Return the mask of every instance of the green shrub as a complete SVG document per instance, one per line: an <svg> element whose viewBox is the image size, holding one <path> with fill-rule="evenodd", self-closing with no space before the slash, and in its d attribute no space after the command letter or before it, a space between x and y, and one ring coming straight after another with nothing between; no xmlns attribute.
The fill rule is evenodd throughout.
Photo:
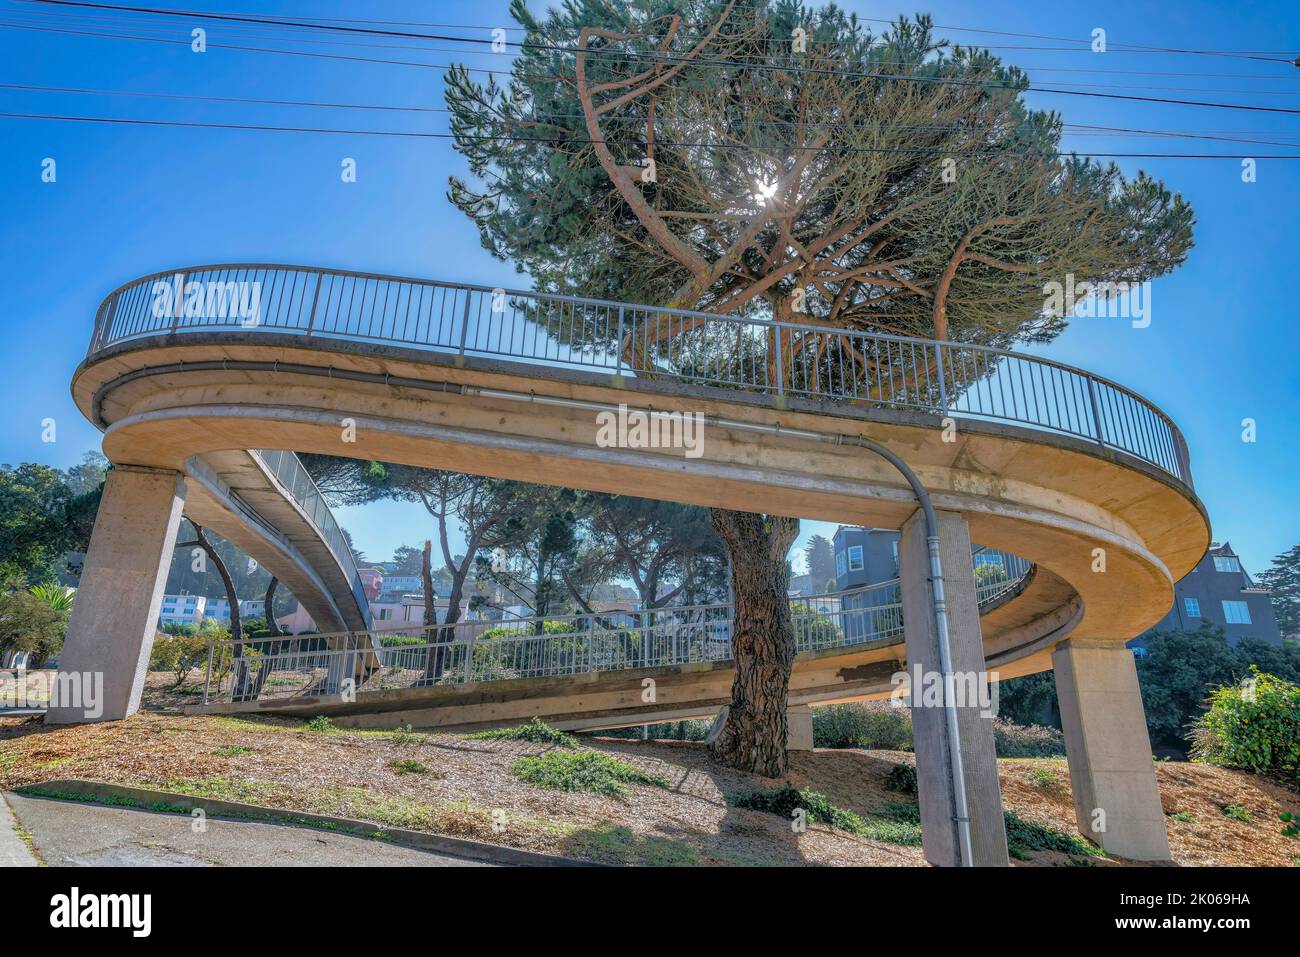
<svg viewBox="0 0 1300 957"><path fill-rule="evenodd" d="M893 707L889 702L869 702L827 706L812 709L814 746L825 748L855 748L911 751L913 747L911 717L908 708Z"/></svg>
<svg viewBox="0 0 1300 957"><path fill-rule="evenodd" d="M1300 836L1300 815L1287 811L1280 814L1279 819L1283 822L1284 826L1281 832L1284 836L1293 837Z"/></svg>
<svg viewBox="0 0 1300 957"><path fill-rule="evenodd" d="M172 634L163 632L156 635L150 656L150 670L170 672L175 676L176 686L180 686L191 671L196 668L204 667L207 661L209 636L195 631L187 633Z"/></svg>
<svg viewBox="0 0 1300 957"><path fill-rule="evenodd" d="M1244 823L1250 823L1252 820L1252 816L1246 808L1238 804L1221 805L1221 810L1224 815L1230 819Z"/></svg>
<svg viewBox="0 0 1300 957"><path fill-rule="evenodd" d="M1064 736L1061 732L1055 729L1038 725L1022 725L995 718L993 724L996 753L998 757L1011 758L1040 758L1065 756Z"/></svg>
<svg viewBox="0 0 1300 957"><path fill-rule="evenodd" d="M1004 811L1009 854L1019 860L1028 860L1030 851L1054 851L1072 855L1100 857L1105 855L1099 848L1080 836L1066 833L1051 827L1023 820L1014 811Z"/></svg>
<svg viewBox="0 0 1300 957"><path fill-rule="evenodd" d="M1222 686L1211 693L1209 710L1195 722L1192 735L1194 760L1210 764L1278 775L1300 781L1300 686L1265 673L1252 666L1252 676L1246 682Z"/></svg>
<svg viewBox="0 0 1300 957"><path fill-rule="evenodd" d="M1194 823L1196 818L1189 812L1181 811L1168 815L1171 819L1183 823Z"/></svg>
<svg viewBox="0 0 1300 957"><path fill-rule="evenodd" d="M915 767L904 762L893 766L888 774L886 784L892 790L907 794L914 795L918 794L917 776Z"/></svg>
<svg viewBox="0 0 1300 957"><path fill-rule="evenodd" d="M579 748L579 742L573 735L554 729L535 716L526 724L513 727L493 729L465 736L473 740L497 740L520 741L543 744L549 744L567 748Z"/></svg>
<svg viewBox="0 0 1300 957"><path fill-rule="evenodd" d="M512 764L510 771L525 782L543 788L568 791L585 791L612 797L621 797L627 793L626 784L641 784L668 787L665 780L602 752L585 750L577 751L556 750L540 755L521 758Z"/></svg>
<svg viewBox="0 0 1300 957"><path fill-rule="evenodd" d="M1034 769L1033 775L1036 786L1045 789L1053 789L1056 785L1057 781L1055 773L1049 768L1038 767Z"/></svg>
<svg viewBox="0 0 1300 957"><path fill-rule="evenodd" d="M321 715L313 718L305 724L305 730L312 732L332 732L338 730L329 717Z"/></svg>
<svg viewBox="0 0 1300 957"><path fill-rule="evenodd" d="M820 822L852 834L863 834L868 824L862 817L851 811L832 805L825 795L806 789L797 789L787 784L777 789L740 792L732 798L733 806L772 813L790 820L796 810L802 809L809 820Z"/></svg>

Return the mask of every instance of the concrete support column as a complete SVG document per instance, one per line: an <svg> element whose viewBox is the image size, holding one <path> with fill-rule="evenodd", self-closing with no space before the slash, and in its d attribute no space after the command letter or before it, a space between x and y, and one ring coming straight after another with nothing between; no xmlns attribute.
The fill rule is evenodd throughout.
<svg viewBox="0 0 1300 957"><path fill-rule="evenodd" d="M1079 831L1109 853L1136 860L1169 861L1170 854L1164 816L1156 783L1148 731L1132 652L1119 643L1066 641L1053 654L1053 666L1066 745L1071 786Z"/></svg>
<svg viewBox="0 0 1300 957"><path fill-rule="evenodd" d="M944 579L952 669L956 678L957 720L974 866L1007 866L1008 852L997 767L982 638L967 523L959 513L938 512L941 563ZM910 690L924 856L932 865L955 866L962 864L951 756L951 747L942 695L934 690L943 687L937 628L932 603L931 573L924 513L919 509L903 524L899 549L901 599Z"/></svg>
<svg viewBox="0 0 1300 957"><path fill-rule="evenodd" d="M60 693L58 706L48 709L46 723L70 723L123 719L138 709L184 502L185 484L180 473L119 465L108 474L59 662Z"/></svg>
<svg viewBox="0 0 1300 957"><path fill-rule="evenodd" d="M787 751L813 751L814 745L812 710L807 706L790 706L787 711L788 732L787 737Z"/></svg>

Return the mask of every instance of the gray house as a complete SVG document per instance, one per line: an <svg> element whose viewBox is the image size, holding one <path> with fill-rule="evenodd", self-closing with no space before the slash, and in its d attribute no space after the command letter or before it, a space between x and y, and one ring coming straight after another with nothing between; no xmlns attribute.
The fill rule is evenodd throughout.
<svg viewBox="0 0 1300 957"><path fill-rule="evenodd" d="M900 535L899 530L840 526L832 537L836 566L836 591L845 591L898 578L898 546ZM867 608L898 602L898 590L894 589L879 589L844 596L841 603L841 625L848 640L871 640L882 627L888 627L893 618L872 614Z"/></svg>
<svg viewBox="0 0 1300 957"><path fill-rule="evenodd" d="M1152 631L1186 630L1194 631L1206 623L1223 629L1229 644L1234 646L1243 638L1251 638L1277 645L1281 645L1281 637L1268 589L1257 586L1242 566L1230 543L1213 543L1199 564L1175 586L1175 600L1172 608ZM1145 634L1128 644L1139 656L1146 653Z"/></svg>

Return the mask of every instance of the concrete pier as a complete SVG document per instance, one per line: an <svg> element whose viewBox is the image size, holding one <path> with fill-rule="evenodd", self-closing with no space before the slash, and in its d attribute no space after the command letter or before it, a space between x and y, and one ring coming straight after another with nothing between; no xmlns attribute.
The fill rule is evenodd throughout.
<svg viewBox="0 0 1300 957"><path fill-rule="evenodd" d="M1079 831L1111 854L1137 860L1162 861L1171 859L1164 817L1155 778L1149 736L1132 652L1121 644L1069 640L1057 648L1052 657Z"/></svg>
<svg viewBox="0 0 1300 957"><path fill-rule="evenodd" d="M979 702L988 700L983 644L974 578L971 573L971 545L967 523L959 513L939 511L940 555L944 573L953 674L959 677L958 726L971 833L972 863L978 866L1007 866L1008 854L992 726L992 715ZM908 672L910 676L913 725L924 855L932 865L955 866L962 864L950 756L950 740L943 707L917 683L918 670L925 681L943 685L937 631L932 603L925 517L919 508L903 525L899 548L900 582Z"/></svg>
<svg viewBox="0 0 1300 957"><path fill-rule="evenodd" d="M809 706L792 706L787 709L787 722L788 726L787 741L787 751L812 751L814 746L812 711Z"/></svg>
<svg viewBox="0 0 1300 957"><path fill-rule="evenodd" d="M138 709L185 497L184 478L173 471L118 465L109 471L57 670L66 687L80 686L81 694L67 695L46 713L46 723L73 723L123 719Z"/></svg>

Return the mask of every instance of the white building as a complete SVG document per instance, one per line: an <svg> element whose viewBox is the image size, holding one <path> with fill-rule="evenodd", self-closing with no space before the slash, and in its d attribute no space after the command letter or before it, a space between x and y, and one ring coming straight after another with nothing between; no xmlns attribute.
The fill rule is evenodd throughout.
<svg viewBox="0 0 1300 957"><path fill-rule="evenodd" d="M208 601L204 596L190 595L170 595L164 594L159 619L161 625L198 626L205 616Z"/></svg>

